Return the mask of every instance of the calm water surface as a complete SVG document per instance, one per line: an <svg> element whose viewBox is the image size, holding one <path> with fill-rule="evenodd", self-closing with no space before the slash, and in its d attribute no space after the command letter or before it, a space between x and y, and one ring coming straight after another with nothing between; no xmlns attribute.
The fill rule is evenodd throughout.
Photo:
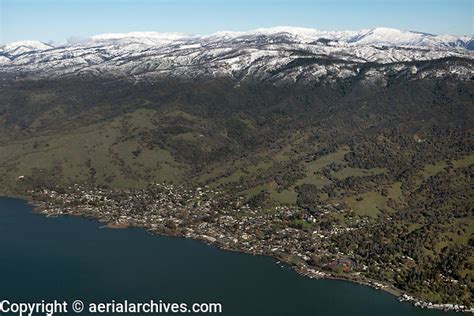
<svg viewBox="0 0 474 316"><path fill-rule="evenodd" d="M68 300L81 299L87 302L103 302L126 299L137 302L142 302L150 299L191 303L196 302L219 302L223 304L224 315L264 315L363 316L373 315L394 316L428 316L441 315L450 316L459 314L417 309L406 303L401 303L389 294L366 287L342 281L309 279L301 277L287 268L282 268L271 258L224 251L197 241L152 235L141 229L100 229L101 224L95 221L74 217L48 217L32 213L32 208L23 200L0 197L0 300L7 298L13 301L36 301L54 299Z"/></svg>

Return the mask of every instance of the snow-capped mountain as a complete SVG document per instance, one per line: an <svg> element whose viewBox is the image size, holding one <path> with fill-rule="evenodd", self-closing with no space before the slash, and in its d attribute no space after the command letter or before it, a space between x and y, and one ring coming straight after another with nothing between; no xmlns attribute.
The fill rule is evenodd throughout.
<svg viewBox="0 0 474 316"><path fill-rule="evenodd" d="M31 52L41 51L52 48L52 46L46 44L38 41L18 41L20 42L16 42L4 45L5 46L0 46L1 51L5 54L11 56L15 56Z"/></svg>
<svg viewBox="0 0 474 316"><path fill-rule="evenodd" d="M104 34L55 46L51 46L35 41L27 41L7 44L0 47L0 76L4 79L26 77L32 79L69 76L92 77L102 77L132 80L152 80L167 77L228 77L238 80L253 79L276 82L284 82L334 80L356 77L368 80L386 79L387 75L404 74L413 78L451 75L466 79L474 77L474 36L435 35L387 28L377 28L369 30L339 32L290 27L276 27L245 32L220 32L209 35L193 35L178 33L166 33L144 32Z"/></svg>

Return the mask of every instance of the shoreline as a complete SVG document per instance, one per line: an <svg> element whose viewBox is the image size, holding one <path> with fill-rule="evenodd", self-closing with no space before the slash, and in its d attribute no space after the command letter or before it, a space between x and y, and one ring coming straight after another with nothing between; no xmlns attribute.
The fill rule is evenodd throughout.
<svg viewBox="0 0 474 316"><path fill-rule="evenodd" d="M51 215L53 216L74 216L96 221L104 225L98 228L118 229L135 228L142 229L150 234L175 238L183 238L195 240L217 248L221 250L268 257L278 261L286 265L298 275L302 277L313 279L321 279L334 280L354 283L365 286L391 294L400 302L407 302L418 308L427 309L434 309L447 312L451 311L474 314L474 307L468 308L455 304L437 304L419 299L414 296L399 289L390 284L386 284L382 282L357 275L358 279L353 275L344 276L336 275L327 271L319 271L307 265L302 264L298 265L288 261L285 257L276 255L248 251L244 249L227 247L211 239L200 236L196 236L174 233L167 233L163 231L159 231L145 227L128 223L108 222L98 217L80 213L74 213L70 214ZM26 200L31 207L34 213L42 215L48 215L43 208L40 202L34 200L33 198L24 196L25 197L14 197L21 199Z"/></svg>

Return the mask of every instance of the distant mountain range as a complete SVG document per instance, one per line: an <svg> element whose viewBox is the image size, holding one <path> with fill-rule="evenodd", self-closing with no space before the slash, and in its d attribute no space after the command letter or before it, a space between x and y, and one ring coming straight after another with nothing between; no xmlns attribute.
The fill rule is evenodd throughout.
<svg viewBox="0 0 474 316"><path fill-rule="evenodd" d="M414 78L452 75L469 80L474 74L472 64L474 57L474 36L437 35L386 28L379 28L357 31L320 31L312 29L291 27L276 27L245 32L220 32L205 36L174 33L140 32L103 34L54 46L36 41L21 41L0 46L0 76L4 80L26 76L31 79L71 76L90 77L101 77L132 80L154 80L166 77L228 77L238 80L254 79L273 82L299 82L332 81L357 77L369 81L386 80L388 75L402 75Z"/></svg>

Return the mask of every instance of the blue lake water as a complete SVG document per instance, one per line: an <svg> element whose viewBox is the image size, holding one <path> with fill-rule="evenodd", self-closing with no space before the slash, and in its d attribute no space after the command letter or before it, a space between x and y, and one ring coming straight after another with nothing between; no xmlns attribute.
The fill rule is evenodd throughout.
<svg viewBox="0 0 474 316"><path fill-rule="evenodd" d="M454 315L454 313L418 309L407 303L400 303L391 295L371 288L347 282L331 280L316 280L301 277L288 268L281 268L274 259L221 250L198 241L152 235L141 229L100 229L101 224L95 221L77 217L46 217L32 212L32 207L22 200L0 197L0 301L4 299L15 301L68 300L81 299L85 302L106 302L113 299L140 302L152 299L170 302L219 302L223 304L223 315L264 315L363 316L377 315L390 316L415 316Z"/></svg>

